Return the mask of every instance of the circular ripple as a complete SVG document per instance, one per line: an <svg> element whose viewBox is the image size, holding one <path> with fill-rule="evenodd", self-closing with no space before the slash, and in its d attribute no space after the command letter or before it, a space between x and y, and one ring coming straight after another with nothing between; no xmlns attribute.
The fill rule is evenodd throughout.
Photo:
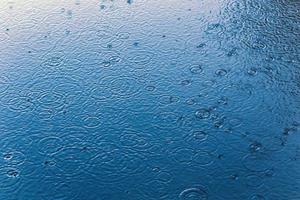
<svg viewBox="0 0 300 200"><path fill-rule="evenodd" d="M182 119L182 116L178 113L170 112L159 112L161 113L157 113L154 117L154 122L155 122L154 126L163 129L175 129L179 127L181 123Z"/></svg>
<svg viewBox="0 0 300 200"><path fill-rule="evenodd" d="M62 57L52 57L50 58L49 58L42 63L42 66L45 67L57 67L63 64L64 60Z"/></svg>
<svg viewBox="0 0 300 200"><path fill-rule="evenodd" d="M79 145L77 143L76 146L68 147L63 149L54 155L56 166L59 170L60 172L60 176L65 177L74 177L80 175L85 170L86 164L91 158L92 158L93 154L90 150L89 152L88 144L86 144L86 145L83 143Z"/></svg>
<svg viewBox="0 0 300 200"><path fill-rule="evenodd" d="M208 166L213 164L214 162L213 155L211 153L203 151L199 152L197 152L194 156L193 158L193 162L198 166Z"/></svg>
<svg viewBox="0 0 300 200"><path fill-rule="evenodd" d="M50 136L48 137L42 138L38 143L38 147L39 151L41 154L50 155L54 154L58 152L63 149L63 140L58 137L54 136Z"/></svg>
<svg viewBox="0 0 300 200"><path fill-rule="evenodd" d="M206 189L204 187L200 186L196 186L196 187L189 188L184 190L179 194L179 198L182 200L207 200L208 198L208 193Z"/></svg>
<svg viewBox="0 0 300 200"><path fill-rule="evenodd" d="M134 51L136 52L131 52L133 53L128 55L127 59L129 62L141 65L145 65L149 63L150 63L154 56L154 54L152 52L148 51Z"/></svg>
<svg viewBox="0 0 300 200"><path fill-rule="evenodd" d="M38 100L41 104L42 107L49 108L58 108L62 106L66 103L65 100L65 96L62 94L55 92L50 91L48 92L42 93L38 99Z"/></svg>
<svg viewBox="0 0 300 200"><path fill-rule="evenodd" d="M273 160L271 160L268 156L259 154L251 155L253 154L249 154L243 157L242 162L246 169L256 172L262 172L267 170L273 168L274 164Z"/></svg>
<svg viewBox="0 0 300 200"><path fill-rule="evenodd" d="M211 115L211 109L207 108L201 108L197 110L196 110L195 114L196 118L201 119L206 119L210 117Z"/></svg>
<svg viewBox="0 0 300 200"><path fill-rule="evenodd" d="M97 100L98 101L105 101L111 98L113 94L113 93L109 87L97 85L97 86L94 87L91 92L91 97Z"/></svg>
<svg viewBox="0 0 300 200"><path fill-rule="evenodd" d="M118 77L107 77L100 81L100 85L110 88L110 89L114 96L115 95L121 97L129 97L137 95L140 91L141 86L138 80L134 78L125 76L122 76Z"/></svg>
<svg viewBox="0 0 300 200"><path fill-rule="evenodd" d="M189 71L193 74L199 74L203 72L203 69L201 65L200 65L194 64L196 65L192 65L189 67Z"/></svg>
<svg viewBox="0 0 300 200"><path fill-rule="evenodd" d="M227 74L227 70L223 69L217 69L215 72L216 75L219 76L226 76Z"/></svg>
<svg viewBox="0 0 300 200"><path fill-rule="evenodd" d="M0 179L1 177L0 186L1 190L5 190L16 191L20 183L20 172L16 168L8 167L2 167L4 168L0 168Z"/></svg>
<svg viewBox="0 0 300 200"><path fill-rule="evenodd" d="M25 96L17 96L17 97L10 99L8 103L9 104L9 108L15 111L22 112L26 112L30 111L34 109L34 105L30 98Z"/></svg>
<svg viewBox="0 0 300 200"><path fill-rule="evenodd" d="M178 149L174 149L176 150L172 152L173 159L177 162L179 163L188 164L192 162L193 162L194 156L195 156L195 152L194 149L188 148L176 148Z"/></svg>
<svg viewBox="0 0 300 200"><path fill-rule="evenodd" d="M108 149L104 151L106 152L101 152L90 160L89 159L88 166L88 172L97 179L101 178L101 182L112 184L121 180L124 180L127 176L127 178L132 175L136 175L142 173L145 169L144 159L141 155L137 154L133 154L128 152L124 152L117 149Z"/></svg>
<svg viewBox="0 0 300 200"><path fill-rule="evenodd" d="M101 123L101 118L97 116L88 116L84 118L83 123L86 128L96 128L101 125L102 121Z"/></svg>
<svg viewBox="0 0 300 200"><path fill-rule="evenodd" d="M120 138L120 144L124 147L125 147L136 150L145 150L151 148L151 135L148 134L144 132L138 132L134 130L124 130L121 135Z"/></svg>
<svg viewBox="0 0 300 200"><path fill-rule="evenodd" d="M5 151L7 152L3 153L3 157L2 157L5 164L11 166L16 166L24 164L26 161L26 157L23 153L18 151L13 151L13 150L11 151Z"/></svg>

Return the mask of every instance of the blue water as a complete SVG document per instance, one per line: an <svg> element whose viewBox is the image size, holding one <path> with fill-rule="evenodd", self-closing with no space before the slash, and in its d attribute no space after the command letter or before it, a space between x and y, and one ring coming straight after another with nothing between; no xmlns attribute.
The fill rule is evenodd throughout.
<svg viewBox="0 0 300 200"><path fill-rule="evenodd" d="M0 7L0 200L300 200L300 1L296 0L96 0L49 0L3 1Z"/></svg>

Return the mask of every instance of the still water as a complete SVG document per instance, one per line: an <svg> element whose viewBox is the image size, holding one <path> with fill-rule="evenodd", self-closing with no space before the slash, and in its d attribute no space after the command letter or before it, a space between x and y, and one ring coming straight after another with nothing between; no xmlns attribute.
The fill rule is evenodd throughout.
<svg viewBox="0 0 300 200"><path fill-rule="evenodd" d="M14 0L1 0L0 6L0 200L300 200L300 193L300 1L296 0L80 0Z"/></svg>

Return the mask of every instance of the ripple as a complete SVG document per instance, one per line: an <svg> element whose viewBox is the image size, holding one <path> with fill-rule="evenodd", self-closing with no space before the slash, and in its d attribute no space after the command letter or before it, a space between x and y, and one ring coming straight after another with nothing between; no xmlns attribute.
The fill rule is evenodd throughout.
<svg viewBox="0 0 300 200"><path fill-rule="evenodd" d="M141 85L137 79L130 77L125 76L122 76L118 77L107 77L101 80L100 83L102 85L109 87L113 94L119 97L130 97L135 96L140 92L141 86Z"/></svg>
<svg viewBox="0 0 300 200"><path fill-rule="evenodd" d="M172 156L175 161L179 163L185 164L189 164L194 161L193 160L195 155L195 151L193 149L189 148L176 148L175 151L172 152Z"/></svg>
<svg viewBox="0 0 300 200"><path fill-rule="evenodd" d="M193 74L199 74L203 72L203 70L202 65L201 65L193 64L195 65L191 65L189 68L189 71Z"/></svg>
<svg viewBox="0 0 300 200"><path fill-rule="evenodd" d="M8 167L3 167L1 168L0 169L0 178L1 176L0 188L5 191L9 190L10 191L16 191L20 185L20 173L16 168Z"/></svg>
<svg viewBox="0 0 300 200"><path fill-rule="evenodd" d="M15 151L13 150L11 151L7 151L4 153L3 154L3 158L4 164L8 165L9 166L18 166L24 164L26 161L27 160L25 154L19 151Z"/></svg>
<svg viewBox="0 0 300 200"><path fill-rule="evenodd" d="M139 67L143 67L142 65L146 65L146 64L150 63L154 56L154 54L152 52L148 51L136 51L129 53L129 54L126 58L129 62L141 65L142 66Z"/></svg>
<svg viewBox="0 0 300 200"><path fill-rule="evenodd" d="M34 109L34 105L30 98L29 98L25 96L19 96L9 100L9 108L15 111L21 112L25 112L32 111Z"/></svg>
<svg viewBox="0 0 300 200"><path fill-rule="evenodd" d="M120 181L125 179L132 175L136 175L141 173L145 170L145 166L143 163L143 158L141 155L123 152L117 149L113 149L105 152L101 152L89 161L89 166L88 171L91 175L97 179L99 179L103 182L107 184L113 184Z"/></svg>
<svg viewBox="0 0 300 200"><path fill-rule="evenodd" d="M45 67L57 67L63 64L64 63L64 59L61 57L53 57L49 58L42 63L42 66Z"/></svg>
<svg viewBox="0 0 300 200"><path fill-rule="evenodd" d="M157 113L154 117L155 122L154 126L155 126L162 129L175 129L179 127L181 123L182 119L182 117L179 113L171 112L159 112L161 113Z"/></svg>
<svg viewBox="0 0 300 200"><path fill-rule="evenodd" d="M99 127L102 123L102 121L100 117L96 116L88 116L83 119L83 123L86 128L95 128Z"/></svg>
<svg viewBox="0 0 300 200"><path fill-rule="evenodd" d="M198 152L194 155L193 160L194 163L198 166L206 167L213 164L214 162L213 156L212 154L208 152L202 151L203 152Z"/></svg>
<svg viewBox="0 0 300 200"><path fill-rule="evenodd" d="M223 69L217 69L215 72L216 75L219 76L226 76L227 74L227 70Z"/></svg>
<svg viewBox="0 0 300 200"><path fill-rule="evenodd" d="M48 136L43 138L38 141L38 148L40 153L44 155L52 155L56 153L57 153L63 149L63 142L61 138L54 136Z"/></svg>
<svg viewBox="0 0 300 200"><path fill-rule="evenodd" d="M129 39L130 35L130 33L128 32L118 32L116 35L118 39L124 40Z"/></svg>
<svg viewBox="0 0 300 200"><path fill-rule="evenodd" d="M8 78L9 77L3 76L5 75L1 75L0 78L0 94L3 93L4 93L8 90L10 83L10 82Z"/></svg>
<svg viewBox="0 0 300 200"><path fill-rule="evenodd" d="M225 33L225 28L222 24L218 23L212 23L208 25L205 31L206 34L213 35L221 35L224 31Z"/></svg>
<svg viewBox="0 0 300 200"><path fill-rule="evenodd" d="M38 100L41 104L42 107L47 108L57 108L61 107L66 104L65 100L65 96L63 94L55 92L49 91L50 92L46 92L42 93L38 99Z"/></svg>
<svg viewBox="0 0 300 200"><path fill-rule="evenodd" d="M136 130L124 130L121 135L120 138L120 144L123 146L131 149L140 151L141 150L146 150L150 148L151 148L151 135L147 134L149 133L134 131Z"/></svg>
<svg viewBox="0 0 300 200"><path fill-rule="evenodd" d="M184 190L179 194L179 198L182 200L207 200L208 198L208 193L206 189L204 187L200 186L196 186L196 187L189 188Z"/></svg>
<svg viewBox="0 0 300 200"><path fill-rule="evenodd" d="M180 102L180 98L176 96L168 95L160 95L159 97L159 101L162 105L166 105Z"/></svg>
<svg viewBox="0 0 300 200"><path fill-rule="evenodd" d="M200 130L196 130L192 132L192 134L193 138L197 140L198 141L205 141L207 139L208 135L205 131Z"/></svg>
<svg viewBox="0 0 300 200"><path fill-rule="evenodd" d="M254 67L252 67L247 70L247 74L250 76L254 76L258 74L257 73L258 69Z"/></svg>
<svg viewBox="0 0 300 200"><path fill-rule="evenodd" d="M56 166L59 170L59 175L62 177L74 177L78 176L83 173L83 172L87 166L86 165L87 162L92 158L93 154L94 153L90 152L88 148L84 148L90 146L87 144L82 143L80 144L76 144L76 146L70 147L65 148L55 154L54 155L55 160L56 162Z"/></svg>
<svg viewBox="0 0 300 200"><path fill-rule="evenodd" d="M197 110L196 110L195 114L196 118L201 119L208 119L211 115L211 109L207 108L201 108Z"/></svg>
<svg viewBox="0 0 300 200"><path fill-rule="evenodd" d="M268 156L259 154L260 155L256 154L256 155L249 154L245 156L244 156L242 160L242 162L246 169L250 170L251 171L257 172L261 172L265 171L274 167L274 161L269 158Z"/></svg>

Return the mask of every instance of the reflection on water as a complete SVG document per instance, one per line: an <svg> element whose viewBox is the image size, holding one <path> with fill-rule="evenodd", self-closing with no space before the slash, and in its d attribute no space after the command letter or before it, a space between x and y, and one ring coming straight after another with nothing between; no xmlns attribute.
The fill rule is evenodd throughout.
<svg viewBox="0 0 300 200"><path fill-rule="evenodd" d="M188 200L196 199L237 200L246 199L293 200L300 199L300 133L299 56L300 30L299 1L277 0L273 1L199 0L182 1L168 0L163 1L153 0L44 1L1 1L0 6L0 151L0 199L11 200L54 200L83 200L121 199L139 200L143 199Z"/></svg>

